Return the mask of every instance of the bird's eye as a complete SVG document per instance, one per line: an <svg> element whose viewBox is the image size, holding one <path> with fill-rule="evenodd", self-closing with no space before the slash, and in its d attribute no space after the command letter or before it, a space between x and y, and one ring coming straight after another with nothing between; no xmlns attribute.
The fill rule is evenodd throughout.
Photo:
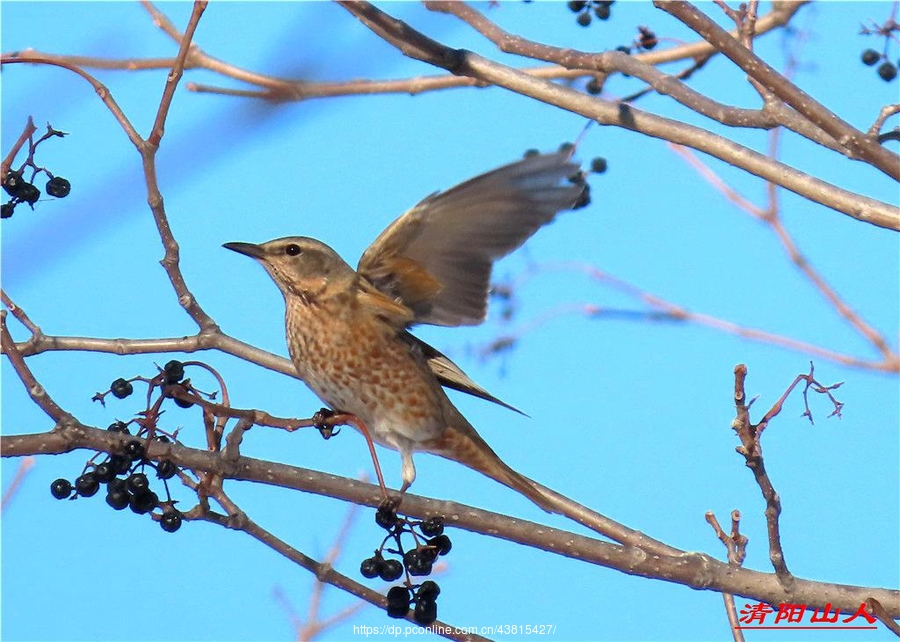
<svg viewBox="0 0 900 642"><path fill-rule="evenodd" d="M295 256L300 255L302 251L300 247L296 244L287 244L284 249L285 254L291 256Z"/></svg>

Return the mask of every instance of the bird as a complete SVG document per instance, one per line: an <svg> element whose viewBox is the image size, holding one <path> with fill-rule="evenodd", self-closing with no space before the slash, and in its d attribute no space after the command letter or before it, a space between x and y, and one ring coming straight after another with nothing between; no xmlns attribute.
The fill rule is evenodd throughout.
<svg viewBox="0 0 900 642"><path fill-rule="evenodd" d="M394 220L364 252L355 271L333 248L311 237L291 236L260 243L229 242L222 247L258 260L284 295L287 347L298 376L333 411L351 415L362 423L375 442L401 453L401 497L417 477L412 453L423 452L454 460L520 493L548 512L559 512L560 496L511 468L492 449L446 395L444 388L454 389L513 409L470 379L455 362L409 332L417 323L444 326L476 325L486 319L493 263L516 249L561 211L580 208L588 203L588 187L568 148L555 153L526 154L525 158L477 176L444 191L435 192Z"/></svg>

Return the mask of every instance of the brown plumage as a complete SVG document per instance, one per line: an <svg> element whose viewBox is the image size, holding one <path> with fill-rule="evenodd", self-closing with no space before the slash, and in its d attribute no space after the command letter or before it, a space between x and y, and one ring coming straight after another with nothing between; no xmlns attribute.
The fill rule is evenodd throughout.
<svg viewBox="0 0 900 642"><path fill-rule="evenodd" d="M300 377L331 409L359 416L376 442L401 452L403 491L414 481L413 451L427 452L460 462L524 494L545 510L553 510L553 493L506 466L448 399L442 385L504 405L464 374L461 369L440 352L410 334L408 328L419 323L449 326L479 324L486 316L492 263L515 249L560 211L573 208L581 199L584 186L564 181L579 170L565 153L531 156L430 196L397 219L365 250L356 271L321 241L304 237L286 237L261 244L229 243L224 247L258 259L282 291L286 304L286 333L289 352Z"/></svg>

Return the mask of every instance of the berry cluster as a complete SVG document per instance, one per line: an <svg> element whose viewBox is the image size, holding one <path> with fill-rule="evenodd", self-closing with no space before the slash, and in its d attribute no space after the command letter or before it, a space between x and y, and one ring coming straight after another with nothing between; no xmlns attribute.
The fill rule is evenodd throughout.
<svg viewBox="0 0 900 642"><path fill-rule="evenodd" d="M151 514L165 532L175 532L182 526L183 514L175 508L176 501L172 499L167 481L180 472L174 462L164 459L157 462L146 458L146 448L151 442L172 443L176 438L174 433L167 433L156 424L162 412L161 405L167 399L171 399L181 408L190 408L195 402L190 398L199 398L201 394L185 376L185 365L198 365L209 368L202 363L171 360L151 378L137 377L130 379L119 378L112 382L108 390L96 394L93 399L104 404L107 394L122 400L134 393L134 381L145 381L149 387L147 407L128 423L117 421L109 426L108 431L125 435L132 435L129 423L136 427L133 439L126 440L121 450L98 461L99 453L90 460L74 483L64 479L58 479L51 484L51 494L58 499L90 497L99 492L101 484L106 484L106 503L116 511L129 507L137 514ZM165 501L151 487L151 477L163 481ZM151 404L154 391L160 392Z"/></svg>
<svg viewBox="0 0 900 642"><path fill-rule="evenodd" d="M122 510L127 507L137 514L146 514L157 508L161 508L161 514L156 516L163 530L167 532L176 532L182 524L182 515L175 507L167 483L179 470L169 459L154 463L144 457L145 447L141 440L134 439L126 442L121 453L106 456L100 463L90 461L73 483L63 477L51 483L51 494L58 499L74 499L78 497L91 497L99 491L101 484L106 484L106 503L115 510ZM151 488L147 469L152 469L157 479L162 480L167 500L162 501ZM130 435L130 429L126 423L117 421L108 427L108 431ZM158 434L153 439L167 444L170 440L166 435ZM145 437L146 429L139 429L136 437Z"/></svg>
<svg viewBox="0 0 900 642"><path fill-rule="evenodd" d="M103 403L106 395L111 394L118 399L125 399L134 392L133 381L145 381L151 386L151 393L154 388L160 387L162 394L157 404L166 398L172 398L176 405L182 408L189 408L193 406L194 402L184 397L199 393L191 384L189 379L184 379L185 372L184 368L185 364L176 360L170 360L155 377L148 379L141 377L135 377L129 380L119 378L112 382L108 391L96 394L92 399Z"/></svg>
<svg viewBox="0 0 900 642"><path fill-rule="evenodd" d="M659 42L655 32L648 27L644 26L638 26L638 36L628 45L623 45L619 46L614 50L629 54L635 51L642 50L650 51L656 47Z"/></svg>
<svg viewBox="0 0 900 642"><path fill-rule="evenodd" d="M885 54L881 54L873 49L867 49L862 52L861 59L866 66L874 66L881 61L877 68L877 72L880 78L887 82L894 80L898 74L898 67L888 60ZM897 64L900 65L900 60Z"/></svg>
<svg viewBox="0 0 900 642"><path fill-rule="evenodd" d="M57 198L65 198L70 192L71 186L68 180L60 176L55 176L45 168L37 166L34 162L34 151L40 143L52 137L64 137L65 133L54 129L48 125L47 132L36 141L29 139L29 149L28 158L18 170L9 169L0 182L5 192L11 197L9 201L0 205L0 218L8 218L12 216L17 205L26 202L32 209L41 196L41 190L35 185L37 177L41 174L45 174L48 179L45 186L45 190L48 195ZM26 167L31 169L30 181L25 179Z"/></svg>
<svg viewBox="0 0 900 642"><path fill-rule="evenodd" d="M579 197L572 209L579 209L585 207L590 204L590 186L587 182L588 172L583 171L579 171L568 177L568 181L583 188ZM591 160L591 167L590 171L594 173L604 173L608 167L605 158L597 157ZM570 142L565 142L560 145L558 151L564 153L570 153L575 149L575 145ZM525 158L536 156L540 154L539 150L535 149L528 149L524 154Z"/></svg>
<svg viewBox="0 0 900 642"><path fill-rule="evenodd" d="M370 579L378 577L387 582L394 582L406 573L406 579L403 585L391 587L387 595L388 606L387 613L392 618L405 618L412 603L414 620L425 627L431 624L437 619L436 599L441 590L436 582L429 580L417 585L410 578L430 575L437 557L448 554L452 547L451 539L445 534L442 517L432 517L422 521L415 521L398 515L393 504L385 502L376 513L376 523L389 532L373 556L362 561L360 571L363 576ZM402 541L403 534L411 535L415 545L411 548L405 548ZM396 555L403 560L385 557L385 553ZM387 548L387 543L392 540L397 548Z"/></svg>
<svg viewBox="0 0 900 642"><path fill-rule="evenodd" d="M614 0L572 0L567 3L568 8L574 13L578 14L576 21L578 24L585 27L591 24L592 20L592 13L597 19L605 21L610 18L611 12L611 5L614 4Z"/></svg>
<svg viewBox="0 0 900 642"><path fill-rule="evenodd" d="M658 39L655 33L650 28L643 26L638 26L638 35L631 44L618 46L614 49L627 55L637 50L653 50L658 44ZM594 77L587 82L585 88L588 93L594 95L601 94L603 87L603 83L602 79L598 77ZM629 77L629 75L623 72L623 77Z"/></svg>

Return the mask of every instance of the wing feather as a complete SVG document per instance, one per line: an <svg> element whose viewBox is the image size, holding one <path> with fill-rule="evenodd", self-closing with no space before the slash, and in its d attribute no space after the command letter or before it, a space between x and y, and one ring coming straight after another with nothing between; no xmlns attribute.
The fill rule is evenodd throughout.
<svg viewBox="0 0 900 642"><path fill-rule="evenodd" d="M570 159L568 153L561 152L530 157L473 178L446 191L433 194L395 220L366 250L359 262L358 272L380 291L414 311L414 322L450 326L479 324L486 317L492 263L519 247L538 229L552 220L557 212L573 208L584 187L564 181L579 170Z"/></svg>

